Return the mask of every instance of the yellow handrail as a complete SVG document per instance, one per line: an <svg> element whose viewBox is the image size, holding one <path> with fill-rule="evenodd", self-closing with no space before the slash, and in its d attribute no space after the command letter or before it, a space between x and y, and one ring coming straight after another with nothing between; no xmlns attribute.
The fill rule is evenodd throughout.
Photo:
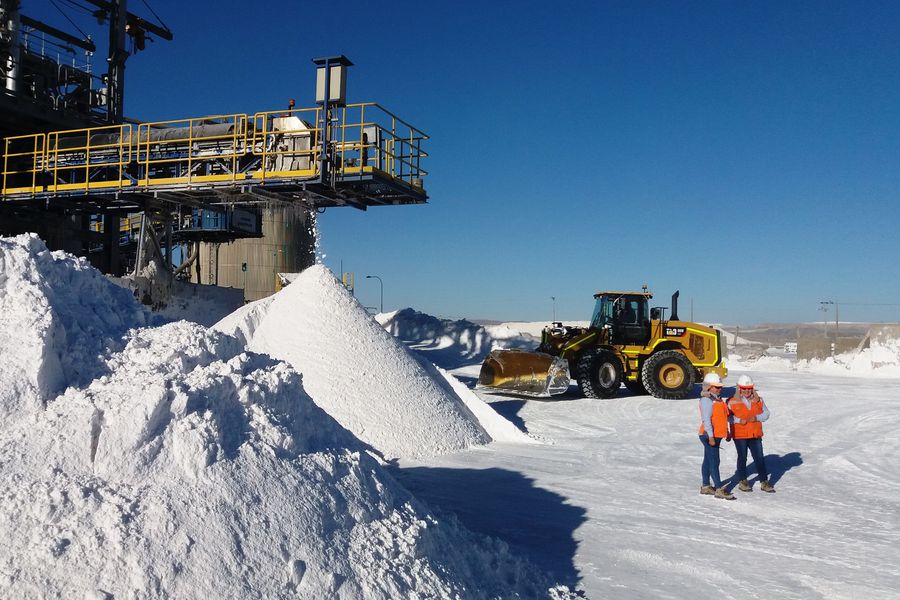
<svg viewBox="0 0 900 600"><path fill-rule="evenodd" d="M137 124L136 129L130 124L75 129L7 138L3 163L2 194L74 191L131 186L147 189L155 185L188 185L215 183L236 183L238 179L264 182L273 178L293 178L308 179L318 177L322 149L323 121L320 107L258 112L251 117L245 114L217 115ZM429 136L375 103L359 103L333 109L332 120L323 125L331 130L329 150L333 176L355 178L379 173L411 185L421 185L413 180L428 175L419 164L427 155L421 145ZM273 119L296 116L300 124ZM40 181L42 173L50 176L46 184ZM219 129L205 130L205 126L225 126Z"/></svg>

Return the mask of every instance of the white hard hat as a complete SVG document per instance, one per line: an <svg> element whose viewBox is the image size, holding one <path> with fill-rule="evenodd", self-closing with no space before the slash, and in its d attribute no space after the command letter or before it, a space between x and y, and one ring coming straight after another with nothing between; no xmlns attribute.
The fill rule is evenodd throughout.
<svg viewBox="0 0 900 600"><path fill-rule="evenodd" d="M748 375L744 374L739 377L737 384L739 388L753 388L754 384L752 378Z"/></svg>
<svg viewBox="0 0 900 600"><path fill-rule="evenodd" d="M711 372L704 375L703 383L709 386L713 385L718 386L722 386L722 382L720 377L717 373Z"/></svg>

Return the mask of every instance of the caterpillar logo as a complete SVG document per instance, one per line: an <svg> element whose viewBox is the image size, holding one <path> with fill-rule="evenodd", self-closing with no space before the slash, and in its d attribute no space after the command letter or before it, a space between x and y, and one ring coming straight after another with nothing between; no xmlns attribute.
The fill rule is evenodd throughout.
<svg viewBox="0 0 900 600"><path fill-rule="evenodd" d="M679 337L684 335L687 329L683 327L665 327L665 335L668 337Z"/></svg>

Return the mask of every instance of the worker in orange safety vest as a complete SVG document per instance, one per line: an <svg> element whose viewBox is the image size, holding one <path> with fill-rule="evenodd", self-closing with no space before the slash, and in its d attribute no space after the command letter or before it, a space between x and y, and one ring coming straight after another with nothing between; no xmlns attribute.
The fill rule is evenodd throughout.
<svg viewBox="0 0 900 600"><path fill-rule="evenodd" d="M737 465L735 479L739 481L737 488L743 492L751 492L752 488L747 479L747 461L748 449L752 456L759 478L761 491L774 493L775 489L769 482L762 446L763 428L762 423L768 419L770 415L768 408L756 392L752 378L748 375L741 375L738 381L738 395L728 401L728 405L733 417L733 434L737 457Z"/></svg>
<svg viewBox="0 0 900 600"><path fill-rule="evenodd" d="M719 471L720 459L719 449L723 439L730 440L729 422L730 418L727 405L721 398L722 382L718 374L714 373L707 373L704 378L699 403L701 418L699 433L699 439L705 451L701 468L702 483L700 494L711 495L721 499L734 500L735 498L721 482Z"/></svg>

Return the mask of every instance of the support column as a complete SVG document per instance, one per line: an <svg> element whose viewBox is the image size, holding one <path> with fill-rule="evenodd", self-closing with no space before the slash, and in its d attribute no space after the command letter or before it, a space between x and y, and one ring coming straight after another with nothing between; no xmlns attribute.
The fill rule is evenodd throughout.
<svg viewBox="0 0 900 600"><path fill-rule="evenodd" d="M103 249L105 257L104 264L104 271L108 274L115 276L122 276L119 240L120 234L120 211L111 210L103 213Z"/></svg>

